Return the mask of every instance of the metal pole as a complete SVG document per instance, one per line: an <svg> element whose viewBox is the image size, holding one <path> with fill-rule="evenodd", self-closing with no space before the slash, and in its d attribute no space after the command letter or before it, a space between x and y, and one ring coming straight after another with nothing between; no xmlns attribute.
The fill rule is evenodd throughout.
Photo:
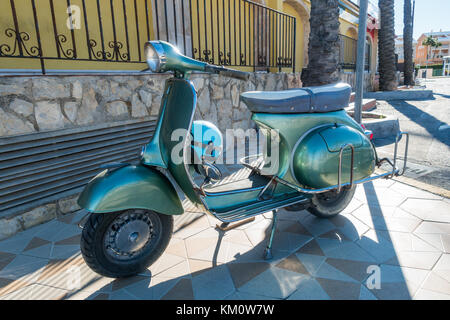
<svg viewBox="0 0 450 320"><path fill-rule="evenodd" d="M360 0L358 36L357 49L356 77L356 90L355 101L354 120L361 124L362 118L362 104L364 84L364 76L365 54L366 40L367 18L368 0Z"/></svg>

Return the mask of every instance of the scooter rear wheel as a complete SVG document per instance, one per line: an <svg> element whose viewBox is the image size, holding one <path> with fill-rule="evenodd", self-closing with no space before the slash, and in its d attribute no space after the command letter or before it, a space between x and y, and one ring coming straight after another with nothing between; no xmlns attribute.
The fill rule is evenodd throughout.
<svg viewBox="0 0 450 320"><path fill-rule="evenodd" d="M320 218L331 218L337 215L341 212L346 208L353 198L356 189L356 185L351 187L344 187L339 193L335 190L326 192L325 193L315 194L311 199L311 205L307 210L311 213L315 215Z"/></svg>
<svg viewBox="0 0 450 320"><path fill-rule="evenodd" d="M173 217L146 210L133 209L112 213L93 213L84 225L80 245L82 254L86 263L93 271L106 277L119 278L132 276L144 271L159 258L166 248L171 238L173 227Z"/></svg>

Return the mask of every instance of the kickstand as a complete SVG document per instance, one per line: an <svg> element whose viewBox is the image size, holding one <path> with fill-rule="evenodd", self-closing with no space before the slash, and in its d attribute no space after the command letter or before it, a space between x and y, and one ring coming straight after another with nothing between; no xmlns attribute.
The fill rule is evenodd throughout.
<svg viewBox="0 0 450 320"><path fill-rule="evenodd" d="M276 229L277 217L277 210L273 210L273 220L271 230L271 232L268 244L264 252L264 258L265 260L269 260L273 258L272 251L272 245L274 234Z"/></svg>
<svg viewBox="0 0 450 320"><path fill-rule="evenodd" d="M243 220L231 225L230 224L225 222L220 225L219 226L217 223L216 228L222 231L228 231L238 227L247 223L253 222L255 219L255 217L251 217L251 218Z"/></svg>

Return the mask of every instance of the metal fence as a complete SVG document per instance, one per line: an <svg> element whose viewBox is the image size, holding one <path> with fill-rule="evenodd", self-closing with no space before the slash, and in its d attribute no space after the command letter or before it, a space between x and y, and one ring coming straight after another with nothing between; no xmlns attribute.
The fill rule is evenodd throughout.
<svg viewBox="0 0 450 320"><path fill-rule="evenodd" d="M342 69L346 69L355 70L356 68L357 45L357 40L354 39L344 35L340 35L340 51L339 58L340 66Z"/></svg>
<svg viewBox="0 0 450 320"><path fill-rule="evenodd" d="M0 69L5 69L4 58L18 58L33 59L40 62L40 70L45 73L51 61L70 61L74 69L86 69L86 62L140 63L144 62L143 45L145 41L156 39L166 40L176 44L185 54L196 59L219 65L250 67L255 69L282 68L295 68L295 39L296 21L294 17L246 0L0 0ZM90 63L88 69L96 69Z"/></svg>
<svg viewBox="0 0 450 320"><path fill-rule="evenodd" d="M192 23L192 39L193 57L200 60L215 64L233 66L248 66L256 68L260 67L265 68L271 67L280 69L286 67L295 69L296 21L294 17L250 1L238 0L190 0Z"/></svg>
<svg viewBox="0 0 450 320"><path fill-rule="evenodd" d="M340 43L339 64L341 69L356 70L357 48L357 40L344 35L340 35ZM365 62L365 70L370 71L371 52L371 48L370 44L366 41Z"/></svg>

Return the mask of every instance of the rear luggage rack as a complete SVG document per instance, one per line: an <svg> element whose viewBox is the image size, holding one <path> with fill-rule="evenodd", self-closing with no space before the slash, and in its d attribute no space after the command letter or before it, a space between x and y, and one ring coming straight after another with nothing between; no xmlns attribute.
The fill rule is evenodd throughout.
<svg viewBox="0 0 450 320"><path fill-rule="evenodd" d="M401 176L405 173L407 161L409 138L409 133L405 132L399 132L395 139L394 154L393 160L388 158L378 159L376 164L379 168L385 161L392 166L392 170L384 173L355 181L353 180L354 146L351 144L346 144L341 147L339 153L339 161L338 184L333 186L317 189L309 189L300 187L275 176L273 179L278 182L303 193L312 194L322 193L337 189L339 193L343 187L369 182L380 178L389 179L393 178L395 176ZM342 156L345 149L351 148L351 163L350 182L345 183L341 183L342 171ZM398 148L398 144L404 134L406 136L406 140L403 165L402 169L397 168ZM258 163L258 167L253 167L252 169L261 174L260 163ZM250 157L241 158L241 164L250 158ZM247 162L246 166L251 168L250 166ZM260 156L258 155L253 157Z"/></svg>

